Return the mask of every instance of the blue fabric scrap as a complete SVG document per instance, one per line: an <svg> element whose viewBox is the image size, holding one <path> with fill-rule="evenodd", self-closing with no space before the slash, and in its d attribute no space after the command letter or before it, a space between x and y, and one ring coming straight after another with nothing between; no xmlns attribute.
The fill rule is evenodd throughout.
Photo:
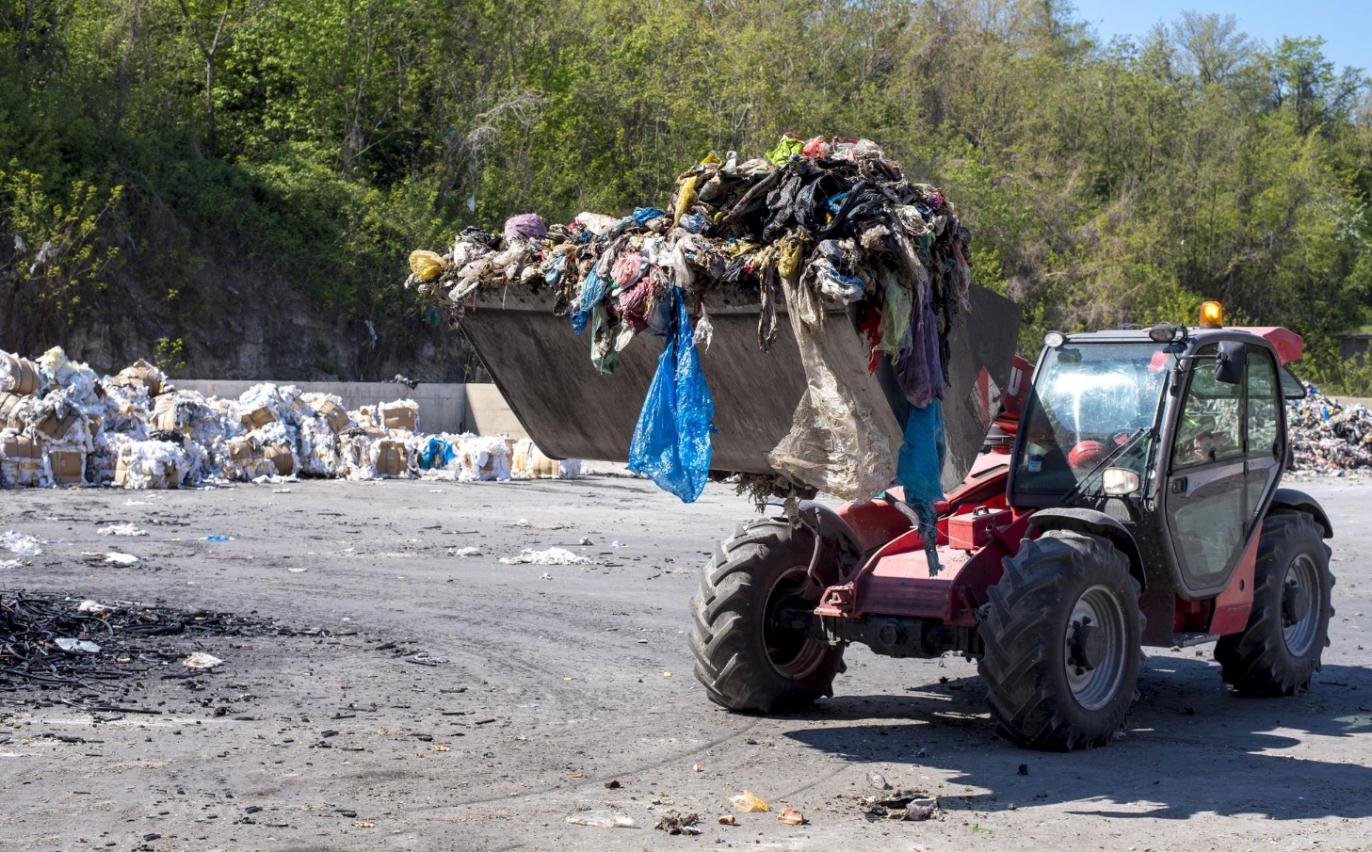
<svg viewBox="0 0 1372 852"><path fill-rule="evenodd" d="M905 427L904 438L898 457L896 483L903 488L905 501L916 513L931 576L938 571L936 512L935 503L945 498L941 484L941 475L947 451L941 400L934 399L924 407L911 406Z"/></svg>

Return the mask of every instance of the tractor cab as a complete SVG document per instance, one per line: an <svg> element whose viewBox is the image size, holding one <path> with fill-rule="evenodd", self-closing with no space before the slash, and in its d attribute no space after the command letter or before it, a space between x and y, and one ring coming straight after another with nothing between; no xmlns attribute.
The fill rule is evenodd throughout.
<svg viewBox="0 0 1372 852"><path fill-rule="evenodd" d="M1185 601L1211 597L1228 586L1253 531L1261 524L1289 457L1283 397L1303 397L1304 388L1285 365L1283 355L1299 357L1299 337L1294 352L1284 329L1160 326L1072 335L1049 332L1028 394L1010 466L1008 494L1012 506L1047 511L1083 509L1104 513L1124 526L1134 541L1116 535L1143 586L1161 582ZM1156 630L1159 643L1173 641Z"/></svg>

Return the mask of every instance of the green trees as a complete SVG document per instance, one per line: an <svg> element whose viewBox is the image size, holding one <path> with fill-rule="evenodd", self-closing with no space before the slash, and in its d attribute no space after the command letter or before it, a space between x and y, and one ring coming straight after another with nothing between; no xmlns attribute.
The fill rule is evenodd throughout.
<svg viewBox="0 0 1372 852"><path fill-rule="evenodd" d="M1372 115L1363 74L1332 67L1317 40L1289 39L1267 46L1242 35L1241 20L1192 14L1131 41L1102 44L1057 0L631 2L626 0L68 0L0 0L0 286L0 335L12 346L16 326L46 315L11 243L37 199L92 220L85 279L154 287L172 337L181 336L208 312L226 309L213 277L276 281L345 319L400 331L414 325L413 306L395 286L410 248L444 244L465 224L496 226L509 214L534 210L564 221L583 209L617 212L667 199L677 172L711 149L761 152L784 130L876 138L916 178L944 185L973 229L977 278L1024 305L1026 350L1044 330L1191 318L1202 298L1219 298L1235 318L1293 327L1308 337L1312 360L1303 372L1336 383L1356 380L1339 364L1328 335L1372 322L1372 225L1364 209L1372 183ZM92 285L63 322L97 322L119 308ZM194 364L198 344L188 335L185 357Z"/></svg>

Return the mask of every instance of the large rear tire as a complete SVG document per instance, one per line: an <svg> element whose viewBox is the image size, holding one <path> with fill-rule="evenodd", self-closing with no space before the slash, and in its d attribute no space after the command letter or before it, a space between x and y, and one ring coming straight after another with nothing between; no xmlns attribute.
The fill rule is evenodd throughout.
<svg viewBox="0 0 1372 852"><path fill-rule="evenodd" d="M1019 745L1044 750L1069 750L1106 744L1123 723L1135 695L1143 617L1138 608L1139 583L1129 574L1127 558L1105 538L1071 531L1050 530L1037 540L1025 540L1016 556L1003 560L1004 577L989 590L990 609L979 631L986 649L978 668L987 685L990 710L1002 736Z"/></svg>
<svg viewBox="0 0 1372 852"><path fill-rule="evenodd" d="M1308 512L1269 514L1264 520L1256 560L1252 608L1245 632L1219 638L1214 656L1221 665L1221 676L1241 695L1290 695L1307 686L1313 673L1320 668L1322 651L1328 645L1327 630L1332 611L1331 601L1333 580L1329 567L1330 550L1323 540L1321 528Z"/></svg>
<svg viewBox="0 0 1372 852"><path fill-rule="evenodd" d="M822 539L813 581L805 577L815 553L815 534L807 527L794 528L785 519L765 519L740 527L731 538L717 546L713 560L703 568L700 589L690 602L694 625L691 643L697 662L694 671L712 701L731 710L769 712L805 707L821 696L832 695L832 681L842 666L843 648L812 638L776 618L784 610L808 609L818 604L824 587L837 578L838 564L836 549L830 541Z"/></svg>

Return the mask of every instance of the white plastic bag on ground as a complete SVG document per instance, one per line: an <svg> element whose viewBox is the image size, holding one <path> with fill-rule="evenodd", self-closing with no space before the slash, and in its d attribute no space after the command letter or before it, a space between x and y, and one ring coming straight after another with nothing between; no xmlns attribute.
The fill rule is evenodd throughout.
<svg viewBox="0 0 1372 852"><path fill-rule="evenodd" d="M543 551L537 551L531 548L525 548L518 556L499 559L501 563L509 565L525 564L542 565L581 565L596 564L593 560L562 548L553 547Z"/></svg>

